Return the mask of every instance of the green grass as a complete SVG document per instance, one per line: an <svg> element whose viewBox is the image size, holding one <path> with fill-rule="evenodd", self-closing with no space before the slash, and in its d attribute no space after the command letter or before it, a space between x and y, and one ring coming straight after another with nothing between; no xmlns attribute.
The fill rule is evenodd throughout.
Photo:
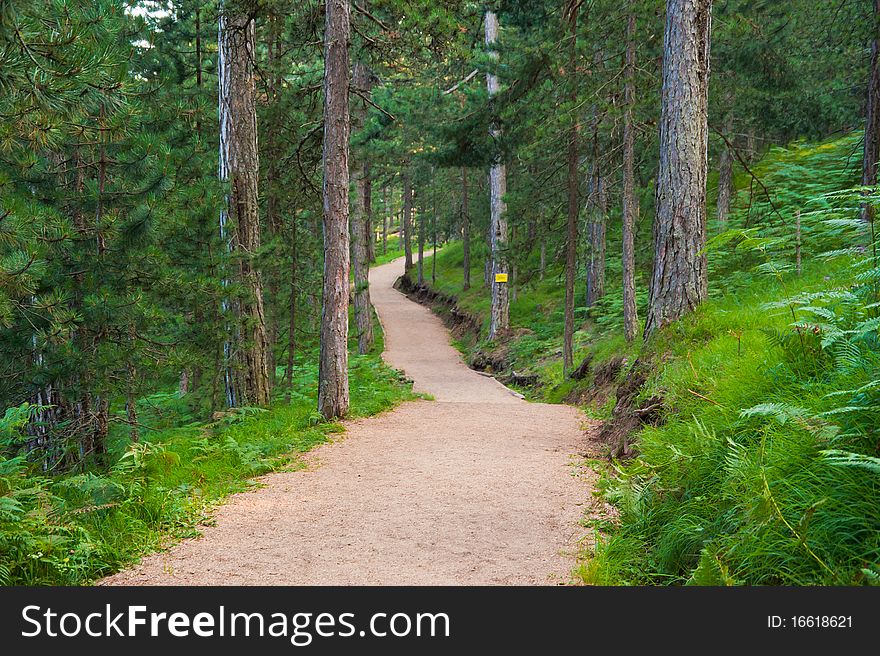
<svg viewBox="0 0 880 656"><path fill-rule="evenodd" d="M865 241L853 219L858 196L835 193L857 184L858 167L850 164L860 136L856 134L835 141L773 149L754 169L773 194L773 205L756 185L749 196L750 179L742 172L737 173L738 200L727 232L710 241L710 298L693 314L667 328L647 343L627 344L622 335L618 258L609 257L607 296L587 313L580 307L575 360L592 353L594 365L622 355L631 366L637 357L652 361L651 374L639 395L663 398L665 424L639 431L637 458L606 467L600 491L619 511L619 520L605 524L597 548L585 553L577 574L584 582L602 584L859 584L880 582L880 395L876 285L880 272L863 253L848 250L826 258L821 254ZM563 280L559 266L549 266L543 281L534 276L518 289L509 315L517 335L509 345L513 368L538 372L543 385L533 396L557 403L576 387L592 385L562 379L561 354ZM489 299L482 282L482 257L473 257L472 290L462 291L461 245L451 244L438 255L436 289L451 296L486 325ZM794 270L794 215L802 212L804 271L799 277ZM645 271L638 280L640 317L645 314ZM467 352L491 346L479 341L462 344ZM534 255L519 267L523 272L537 269ZM614 400L590 414L608 417ZM710 222L710 235L722 230Z"/></svg>
<svg viewBox="0 0 880 656"><path fill-rule="evenodd" d="M389 262L405 255L399 235L395 234L387 236L387 249L383 254L383 246L381 240L375 245L376 260L372 266L378 266Z"/></svg>
<svg viewBox="0 0 880 656"><path fill-rule="evenodd" d="M226 414L212 424L192 420L185 400L172 393L154 395L140 401L142 421L158 430L143 430L141 443L130 444L124 430L114 430L110 444L112 468L51 477L33 470L24 456L5 458L0 454L0 584L57 585L85 584L125 567L147 553L163 549L180 539L198 534L198 526L209 518L211 510L230 494L253 488L255 476L274 470L300 468L299 455L326 441L329 435L343 430L339 424L324 421L316 411L317 364L298 365L294 371L294 392L289 405L279 399L270 410L244 409ZM381 362L382 335L380 330L374 354L350 357L351 417L366 416L387 410L403 400L414 398L410 386L401 382L398 373ZM11 409L0 422L0 446L6 443L6 453L19 437L19 428L27 418L27 409Z"/></svg>

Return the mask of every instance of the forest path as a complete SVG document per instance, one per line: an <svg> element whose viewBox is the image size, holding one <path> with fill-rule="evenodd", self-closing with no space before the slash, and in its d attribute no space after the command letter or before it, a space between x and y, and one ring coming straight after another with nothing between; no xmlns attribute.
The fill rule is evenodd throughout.
<svg viewBox="0 0 880 656"><path fill-rule="evenodd" d="M524 402L497 381L470 370L449 342L449 334L435 314L392 289L404 267L401 259L371 270L371 295L385 330L386 360L415 381L415 390L432 394L437 400L408 402L380 416L345 422L346 433L306 455L312 465L303 471L272 473L260 479L267 487L234 496L215 513L216 525L203 528L203 537L184 541L165 552L146 557L139 565L103 580L102 584L144 585L163 584L340 584L426 585L431 584L541 584L569 582L578 540L585 532L578 523L590 491L584 479L589 477L572 456L584 445L583 416L575 407Z"/></svg>

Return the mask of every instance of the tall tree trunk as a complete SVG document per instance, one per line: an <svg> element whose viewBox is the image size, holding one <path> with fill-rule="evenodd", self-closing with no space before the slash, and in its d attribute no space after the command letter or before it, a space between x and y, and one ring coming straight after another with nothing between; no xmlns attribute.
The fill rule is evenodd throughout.
<svg viewBox="0 0 880 656"><path fill-rule="evenodd" d="M545 273L546 265L546 240L542 237L540 248L539 276L539 279L543 281Z"/></svg>
<svg viewBox="0 0 880 656"><path fill-rule="evenodd" d="M376 259L375 248L375 236L373 230L372 191L372 180L369 162L366 161L364 175L364 217L363 226L367 257L368 264L375 263Z"/></svg>
<svg viewBox="0 0 880 656"><path fill-rule="evenodd" d="M237 262L237 276L244 291L236 304L238 310L236 340L232 345L234 404L266 407L270 404L269 353L263 298L262 278L254 259L260 248L260 228L258 196L258 161L255 86L253 67L255 55L255 24L248 15L224 15L220 16L219 45L220 53L221 155L221 179L229 181L228 216L231 223L231 248Z"/></svg>
<svg viewBox="0 0 880 656"><path fill-rule="evenodd" d="M880 159L880 0L874 0L874 25L867 96L867 107L864 140L862 185L867 186L875 186L878 181L878 159ZM865 202L862 209L862 218L870 223L873 241L875 210L871 204Z"/></svg>
<svg viewBox="0 0 880 656"><path fill-rule="evenodd" d="M132 442L139 442L139 426L137 408L137 370L133 359L136 337L136 329L133 323L128 325L128 343L130 351L126 364L126 409L127 421L129 428L129 440Z"/></svg>
<svg viewBox="0 0 880 656"><path fill-rule="evenodd" d="M425 220L426 214L423 195L419 193L420 203L418 210L417 223L417 239L418 255L417 268L418 276L417 274L418 285L421 286L424 284L424 269L423 265L425 238Z"/></svg>
<svg viewBox="0 0 880 656"><path fill-rule="evenodd" d="M633 122L633 108L635 101L635 36L636 22L632 0L629 4L630 13L627 20L624 99L625 105L623 136L623 179L622 226L623 311L625 340L632 342L638 332L638 325L635 290L634 226L637 218L637 208L635 204L634 181L634 148L635 128Z"/></svg>
<svg viewBox="0 0 880 656"><path fill-rule="evenodd" d="M571 371L573 359L574 309L575 277L577 266L578 222L579 215L578 180L578 160L579 122L577 116L577 14L580 5L575 2L566 5L565 11L569 32L569 72L570 80L571 124L569 128L567 165L568 169L568 203L566 241L564 319L563 342L563 376L567 376Z"/></svg>
<svg viewBox="0 0 880 656"><path fill-rule="evenodd" d="M711 13L711 0L667 0L660 130L660 158L656 195L656 216L654 224L654 263L645 333L646 337L695 308L707 295L706 227L707 114Z"/></svg>
<svg viewBox="0 0 880 656"><path fill-rule="evenodd" d="M719 157L717 202L716 207L717 211L716 215L720 230L725 230L730 210L733 190L733 155L730 148L724 143ZM732 114L728 113L725 122L725 136L730 139L733 129Z"/></svg>
<svg viewBox="0 0 880 656"><path fill-rule="evenodd" d="M383 189L383 213L382 236L382 251L383 255L387 255L387 243L389 220L389 215L390 209L388 197L388 188L386 185Z"/></svg>
<svg viewBox="0 0 880 656"><path fill-rule="evenodd" d="M325 8L323 184L324 262L318 396L318 410L327 419L345 416L349 409L348 361L347 345L349 286L349 144L350 140L349 79L350 3L346 0L326 0Z"/></svg>
<svg viewBox="0 0 880 656"><path fill-rule="evenodd" d="M201 4L197 3L195 11L195 47L196 69L196 86L200 88L202 86L203 78L202 48L201 31ZM196 122L196 133L201 139L202 131L201 121L200 117L201 115L199 112Z"/></svg>
<svg viewBox="0 0 880 656"><path fill-rule="evenodd" d="M286 370L285 402L290 403L293 386L293 370L295 362L296 342L296 325L297 315L296 311L298 278L297 273L297 218L295 214L291 217L290 238L290 288L289 301L287 357Z"/></svg>
<svg viewBox="0 0 880 656"><path fill-rule="evenodd" d="M404 243L405 265L404 264L405 275L409 273L413 267L411 240L412 216L412 189L408 172L404 172L402 176L403 188L402 228L399 232L399 238L402 238Z"/></svg>
<svg viewBox="0 0 880 656"><path fill-rule="evenodd" d="M591 163L589 177L588 208L588 238L589 254L586 274L586 307L592 307L605 293L606 263L606 240L608 207L607 188L600 160L599 130L601 121L598 109L594 105L592 115L592 132ZM605 54L598 48L594 53L593 59L594 67L599 67Z"/></svg>
<svg viewBox="0 0 880 656"><path fill-rule="evenodd" d="M598 130L594 131L592 163L590 171L589 208L590 219L589 226L589 257L587 265L586 306L591 307L605 294L606 248L607 217L608 207L606 183L598 159Z"/></svg>
<svg viewBox="0 0 880 656"><path fill-rule="evenodd" d="M432 215L431 219L432 233L432 285L436 283L436 259L438 237L437 230L437 210L436 187L434 187L432 195Z"/></svg>
<svg viewBox="0 0 880 656"><path fill-rule="evenodd" d="M277 122L270 119L267 132L268 165L266 175L266 220L270 241L274 242L279 239L283 229L279 207L278 135ZM279 297L280 272L272 259L272 265L268 273L265 299L268 348L268 368L271 386L274 387L276 382L276 365L275 348L278 340L279 326L279 318L274 301ZM268 18L267 62L268 66L268 101L274 105L278 100L278 91L281 86L281 79L277 72L278 65L276 58L279 47L279 37L278 16L272 12Z"/></svg>
<svg viewBox="0 0 880 656"><path fill-rule="evenodd" d="M462 189L462 201L461 206L462 218L463 266L463 290L468 290L470 287L470 225L469 202L468 181L467 168L463 166L461 169Z"/></svg>
<svg viewBox="0 0 880 656"><path fill-rule="evenodd" d="M508 282L498 282L499 274L507 274L506 255L506 244L508 236L505 199L506 189L506 170L501 152L496 152L489 173L490 199L490 247L492 267L490 276L491 294L491 309L489 333L490 340L507 330L509 326L509 295ZM498 19L494 12L487 10L485 14L485 41L490 50L490 57L497 60L498 54L490 48L498 41ZM487 72L487 87L490 100L499 90L498 76ZM496 119L490 129L490 139L497 144L500 139L501 131Z"/></svg>
<svg viewBox="0 0 880 656"><path fill-rule="evenodd" d="M354 205L351 212L350 222L351 253L354 276L354 314L358 343L359 354L366 354L372 346L372 312L369 289L369 256L367 248L367 240L370 232L368 227L370 220L367 209L370 199L369 163L353 153L352 160L352 176L354 184ZM368 97L370 84L370 73L365 65L359 61L354 64L353 85L358 92ZM360 98L356 98L352 129L356 131L362 129L365 122L367 110L366 102Z"/></svg>

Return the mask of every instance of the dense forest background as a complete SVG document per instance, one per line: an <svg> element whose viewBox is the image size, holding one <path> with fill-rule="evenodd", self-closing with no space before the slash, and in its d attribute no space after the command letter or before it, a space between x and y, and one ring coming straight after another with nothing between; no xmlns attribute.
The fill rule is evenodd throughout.
<svg viewBox="0 0 880 656"><path fill-rule="evenodd" d="M406 382L381 362L382 334L370 307L367 268L404 255L408 274L401 286L449 316L467 358L535 399L581 404L602 421L603 492L618 510L595 527L603 535L579 572L584 581L606 583L855 584L880 582L878 346L880 272L874 223L880 126L879 2L866 0L578 0L482 3L415 0L302 1L252 0L0 0L0 409L0 583L82 583L186 534L223 496L323 439L341 416L374 413L412 395ZM676 275L694 269L694 280L665 295L664 258L679 227L694 238ZM703 27L705 40L670 42L670 15ZM694 143L692 177L669 165L676 143Z"/></svg>

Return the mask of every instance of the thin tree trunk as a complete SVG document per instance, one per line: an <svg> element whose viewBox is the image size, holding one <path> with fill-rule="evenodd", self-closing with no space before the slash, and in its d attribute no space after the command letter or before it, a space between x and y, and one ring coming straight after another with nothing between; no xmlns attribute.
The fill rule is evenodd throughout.
<svg viewBox="0 0 880 656"><path fill-rule="evenodd" d="M463 252L463 290L468 290L470 287L470 221L469 204L468 175L466 166L461 168L462 192L462 230Z"/></svg>
<svg viewBox="0 0 880 656"><path fill-rule="evenodd" d="M589 236L589 258L587 266L586 303L587 307L592 307L605 293L607 210L608 205L606 187L598 159L598 133L594 131L593 154L590 175L589 207L590 211Z"/></svg>
<svg viewBox="0 0 880 656"><path fill-rule="evenodd" d="M875 186L878 181L878 159L880 159L880 0L874 0L873 4L874 12L874 25L867 96L867 107L864 140L862 185L867 186ZM862 209L862 218L871 225L871 236L873 244L873 229L875 214L875 208L869 203L864 203Z"/></svg>
<svg viewBox="0 0 880 656"><path fill-rule="evenodd" d="M578 223L579 214L578 181L578 158L579 124L576 105L577 95L577 16L579 5L572 1L565 9L569 32L569 72L571 89L570 96L572 117L569 130L567 166L568 170L568 203L566 241L563 347L563 376L567 376L571 371L573 363L574 308L575 279L577 263Z"/></svg>
<svg viewBox="0 0 880 656"><path fill-rule="evenodd" d="M539 279L543 281L545 273L546 265L546 242L542 235L542 240L540 246L540 252L539 275Z"/></svg>
<svg viewBox="0 0 880 656"><path fill-rule="evenodd" d="M389 222L389 209L390 211L388 196L388 188L386 185L383 189L383 214L382 237L382 251L383 255L387 255L387 242Z"/></svg>
<svg viewBox="0 0 880 656"><path fill-rule="evenodd" d="M729 147L724 144L719 158L718 171L717 218L719 229L722 231L726 229L727 222L730 211L733 188L733 157ZM728 124L727 134L730 134L729 123Z"/></svg>
<svg viewBox="0 0 880 656"><path fill-rule="evenodd" d="M349 145L350 141L349 78L350 6L348 0L326 0L325 8L323 184L324 262L318 396L318 410L327 419L345 416L349 409L348 358L347 341L348 327L349 275Z"/></svg>
<svg viewBox="0 0 880 656"><path fill-rule="evenodd" d="M423 267L425 236L425 213L424 200L420 195L420 203L418 211L417 224L417 236L418 258L417 267L418 275L417 277L419 286L424 285L424 274Z"/></svg>
<svg viewBox="0 0 880 656"><path fill-rule="evenodd" d="M236 303L238 311L237 343L232 345L234 356L233 386L235 390L235 404L267 407L270 402L269 358L261 274L253 259L260 249L260 227L258 203L258 162L255 87L253 68L255 53L255 32L253 19L246 15L221 15L220 42L221 74L220 78L221 130L226 167L220 176L230 183L228 217L232 224L232 250L237 259L237 275L244 291Z"/></svg>
<svg viewBox="0 0 880 656"><path fill-rule="evenodd" d="M137 371L133 361L132 361L136 336L136 330L134 324L129 324L128 331L128 336L129 348L131 351L126 364L126 373L127 377L126 386L126 409L127 421L129 429L129 440L132 442L139 442L139 426L137 408Z"/></svg>
<svg viewBox="0 0 880 656"><path fill-rule="evenodd" d="M372 346L372 312L369 291L369 256L367 246L370 219L367 208L370 202L369 164L365 161L361 162L359 157L352 155L352 176L355 194L350 219L351 256L354 275L354 314L359 354L366 354ZM354 64L353 84L355 89L365 96L369 97L370 75L366 66L359 61ZM357 97L355 104L355 110L352 116L354 132L362 129L365 122L367 110L365 101Z"/></svg>
<svg viewBox="0 0 880 656"><path fill-rule="evenodd" d="M592 143L591 164L589 176L589 221L588 230L589 258L587 264L586 287L586 307L592 307L605 293L606 263L606 241L608 206L607 190L604 176L600 162L600 148L599 139L600 117L597 109L594 105L592 121ZM594 66L598 67L604 56L601 50L594 51Z"/></svg>
<svg viewBox="0 0 880 656"><path fill-rule="evenodd" d="M375 236L373 232L372 193L372 180L370 170L369 161L365 163L364 195L364 217L363 226L367 257L368 263L375 263L376 259L375 250Z"/></svg>
<svg viewBox="0 0 880 656"><path fill-rule="evenodd" d="M437 243L438 239L436 217L437 219L436 189L435 189L432 197L433 201L433 208L431 221L432 223L432 285L436 283L436 265Z"/></svg>
<svg viewBox="0 0 880 656"><path fill-rule="evenodd" d="M707 296L706 225L707 115L711 13L711 0L667 0L660 130L660 158L656 195L656 218L654 224L654 264L645 337L691 311Z"/></svg>
<svg viewBox="0 0 880 656"><path fill-rule="evenodd" d="M293 386L293 370L295 362L296 342L296 326L297 314L296 310L297 298L297 222L295 214L291 219L291 230L290 243L291 247L290 262L290 282L287 355L286 370L285 402L290 403Z"/></svg>
<svg viewBox="0 0 880 656"><path fill-rule="evenodd" d="M630 342L635 339L638 329L637 311L635 297L635 277L634 228L637 217L634 188L634 139L633 108L635 101L635 39L636 21L631 0L630 1L630 13L627 20L626 52L625 57L625 80L624 97L625 107L623 137L623 191L622 214L622 259L623 281L623 311L625 339Z"/></svg>
<svg viewBox="0 0 880 656"><path fill-rule="evenodd" d="M195 11L195 47L196 69L196 85L199 89L202 85L203 79L202 49L201 30L201 5L197 4ZM200 138L202 134L201 118L201 114L197 114L196 127L196 133Z"/></svg>
<svg viewBox="0 0 880 656"><path fill-rule="evenodd" d="M499 282L498 277L507 273L506 252L508 233L504 196L506 192L506 171L502 153L497 152L491 165L489 175L490 197L490 242L491 264L490 280L491 290L491 310L489 332L490 341L509 328L509 290L507 282ZM498 19L494 12L487 10L485 14L485 41L490 50L490 58L497 60L499 55L490 48L498 41ZM499 84L497 76L487 72L487 88L490 99L499 92ZM497 144L500 139L501 131L496 119L490 128L490 139Z"/></svg>
<svg viewBox="0 0 880 656"><path fill-rule="evenodd" d="M270 238L273 242L278 239L282 231L282 226L279 208L279 187L277 121L270 121L267 132L268 162L266 177L266 223ZM276 381L276 366L275 347L278 341L279 325L279 318L274 305L275 301L279 296L279 284L280 276L273 259L273 264L268 276L266 295L264 305L267 309L268 368L271 386L274 388ZM267 48L268 58L268 101L277 104L277 94L281 84L277 71L276 54L279 48L278 37L278 16L273 13L268 17L269 29Z"/></svg>
<svg viewBox="0 0 880 656"><path fill-rule="evenodd" d="M403 173L403 188L402 229L399 233L403 240L405 260L404 270L406 275L410 272L413 267L412 250L411 246L412 208L412 189L408 172Z"/></svg>
<svg viewBox="0 0 880 656"><path fill-rule="evenodd" d="M106 439L108 435L109 403L106 395L98 391L95 395L95 411L94 418L90 420L87 426L88 435L87 440L90 444L90 449L99 464L103 463L106 452ZM106 253L105 235L103 221L105 188L107 177L107 155L105 147L105 134L101 133L100 140L97 180L97 205L95 215L94 231L96 236L97 249L96 256L98 260L103 259ZM101 334L94 334L89 340L93 358L97 355L98 349L102 339ZM105 114L103 103L100 110L100 120L103 121Z"/></svg>

